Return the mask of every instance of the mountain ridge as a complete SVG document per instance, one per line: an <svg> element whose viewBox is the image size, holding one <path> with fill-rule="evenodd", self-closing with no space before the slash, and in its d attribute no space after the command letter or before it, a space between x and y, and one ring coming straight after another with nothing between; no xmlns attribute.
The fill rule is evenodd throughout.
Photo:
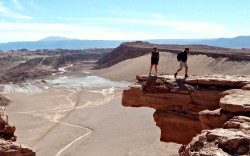
<svg viewBox="0 0 250 156"><path fill-rule="evenodd" d="M48 37L38 40L39 41L59 41L72 40L77 40L79 39L69 38L58 36L48 36Z"/></svg>
<svg viewBox="0 0 250 156"><path fill-rule="evenodd" d="M14 42L4 43L0 43L0 50L15 50L22 49L24 48L29 50L46 49L71 49L75 50L77 49L100 48L113 48L117 47L124 42L131 41L136 41L134 40L88 40L72 39L64 37L56 36L50 36L43 39L36 41ZM141 41L146 41L151 43L154 44L178 44L182 45L199 44L221 47L230 48L234 48L238 49L245 48L250 48L250 36L236 36L238 37L230 38L224 38L202 39L155 39L143 40Z"/></svg>

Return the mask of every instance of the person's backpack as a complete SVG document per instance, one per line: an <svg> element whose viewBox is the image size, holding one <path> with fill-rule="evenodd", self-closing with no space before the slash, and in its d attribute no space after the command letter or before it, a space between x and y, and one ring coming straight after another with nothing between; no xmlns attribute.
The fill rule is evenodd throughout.
<svg viewBox="0 0 250 156"><path fill-rule="evenodd" d="M181 59L181 52L177 54L177 61L180 61Z"/></svg>

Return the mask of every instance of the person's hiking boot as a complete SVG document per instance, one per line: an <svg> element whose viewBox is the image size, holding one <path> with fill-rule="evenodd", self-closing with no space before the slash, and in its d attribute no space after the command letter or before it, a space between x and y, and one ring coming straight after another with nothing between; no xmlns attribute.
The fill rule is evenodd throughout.
<svg viewBox="0 0 250 156"><path fill-rule="evenodd" d="M175 73L174 75L175 79L177 77L177 73Z"/></svg>
<svg viewBox="0 0 250 156"><path fill-rule="evenodd" d="M186 73L185 76L185 78L188 78L189 77Z"/></svg>

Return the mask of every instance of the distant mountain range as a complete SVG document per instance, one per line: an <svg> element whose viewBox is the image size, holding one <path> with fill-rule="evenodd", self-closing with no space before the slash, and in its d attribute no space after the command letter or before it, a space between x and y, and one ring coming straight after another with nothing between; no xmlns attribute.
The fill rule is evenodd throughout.
<svg viewBox="0 0 250 156"><path fill-rule="evenodd" d="M40 41L59 41L72 40L78 40L76 39L72 39L64 37L56 36L49 36L51 37L47 37L43 39L39 40Z"/></svg>
<svg viewBox="0 0 250 156"><path fill-rule="evenodd" d="M0 43L0 50L4 50L2 51L9 50L28 49L28 50L47 49L69 49L76 50L80 49L97 48L114 48L118 46L125 41L106 40L88 40L68 39L61 39L57 38L56 40L52 40L51 38L47 38L38 41L34 41L18 42Z"/></svg>
<svg viewBox="0 0 250 156"><path fill-rule="evenodd" d="M194 44L200 44L214 46L228 48L237 48L235 49L244 48L250 48L250 36L236 36L238 37L230 38L224 38L206 39L162 39L150 40L149 42L157 44L179 44L183 45Z"/></svg>
<svg viewBox="0 0 250 156"><path fill-rule="evenodd" d="M85 40L73 39L55 36L51 36L38 41L15 42L4 43L0 43L0 50L15 50L22 49L24 48L29 50L46 49L72 49L76 50L77 49L98 48L113 48L118 47L121 43L129 41L127 40ZM227 38L205 39L163 39L143 40L145 41L156 44L179 44L183 45L194 44L202 44L206 45L222 47L231 48L250 48L250 36L237 36L239 37L231 38Z"/></svg>

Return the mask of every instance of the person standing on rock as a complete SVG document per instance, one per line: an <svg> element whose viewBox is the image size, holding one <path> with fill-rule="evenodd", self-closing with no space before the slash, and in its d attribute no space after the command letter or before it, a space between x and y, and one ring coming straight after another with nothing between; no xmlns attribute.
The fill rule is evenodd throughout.
<svg viewBox="0 0 250 156"><path fill-rule="evenodd" d="M188 72L187 57L188 59L187 55L188 57L189 48L185 48L184 51L185 52L182 52L177 55L177 59L180 63L180 67L174 75L175 79L177 76L178 72L182 70L184 66L185 68L185 78L189 77L188 76L187 74Z"/></svg>
<svg viewBox="0 0 250 156"><path fill-rule="evenodd" d="M151 74L153 66L155 66L155 71L157 77L157 69L158 71L157 67L159 62L160 55L159 57L159 51L157 51L157 47L154 46L153 48L153 52L151 52L151 62L149 76L151 76Z"/></svg>

